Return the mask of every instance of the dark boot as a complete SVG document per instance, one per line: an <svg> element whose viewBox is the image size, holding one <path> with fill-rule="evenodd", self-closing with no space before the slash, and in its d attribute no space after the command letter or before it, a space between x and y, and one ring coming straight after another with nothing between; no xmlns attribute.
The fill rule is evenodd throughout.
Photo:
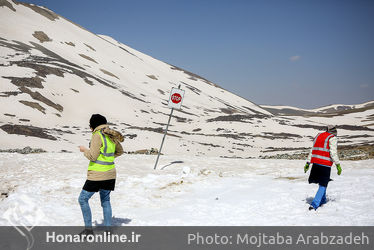
<svg viewBox="0 0 374 250"><path fill-rule="evenodd" d="M93 229L91 228L86 228L78 234L82 237L83 235L87 236L88 235L94 235Z"/></svg>

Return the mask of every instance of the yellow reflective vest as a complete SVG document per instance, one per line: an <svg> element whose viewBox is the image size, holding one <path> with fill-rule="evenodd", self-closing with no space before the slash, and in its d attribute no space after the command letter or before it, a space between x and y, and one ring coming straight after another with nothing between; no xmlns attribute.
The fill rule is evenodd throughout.
<svg viewBox="0 0 374 250"><path fill-rule="evenodd" d="M115 143L110 140L111 139L100 130L95 132L94 131L93 135L97 133L100 135L102 143L99 156L96 160L97 161L90 161L89 163L88 170L90 170L104 172L112 169L115 168L114 158L115 150Z"/></svg>

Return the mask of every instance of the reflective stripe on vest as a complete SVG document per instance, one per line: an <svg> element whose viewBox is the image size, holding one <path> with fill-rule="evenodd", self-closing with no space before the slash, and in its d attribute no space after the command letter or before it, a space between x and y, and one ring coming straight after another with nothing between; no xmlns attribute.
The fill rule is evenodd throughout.
<svg viewBox="0 0 374 250"><path fill-rule="evenodd" d="M330 138L334 136L335 135L330 134L325 140L324 144L324 148L327 148L327 145Z"/></svg>
<svg viewBox="0 0 374 250"><path fill-rule="evenodd" d="M331 167L333 163L333 161L330 154L329 139L335 135L325 132L323 133L318 134L314 141L314 143L312 151L312 156L311 163L314 163L322 165L329 167Z"/></svg>
<svg viewBox="0 0 374 250"><path fill-rule="evenodd" d="M104 172L112 169L115 167L114 158L115 147L115 143L110 140L109 138L100 131L95 131L94 134L98 133L101 137L102 145L100 149L100 154L96 161L90 161L88 169L89 170Z"/></svg>
<svg viewBox="0 0 374 250"><path fill-rule="evenodd" d="M329 149L317 147L313 147L313 150L317 150L322 151L329 152Z"/></svg>
<svg viewBox="0 0 374 250"><path fill-rule="evenodd" d="M330 161L330 158L328 157L317 155L312 154L312 157L321 159L325 160Z"/></svg>
<svg viewBox="0 0 374 250"><path fill-rule="evenodd" d="M94 163L102 165L112 165L115 163L113 162L108 162L96 160L97 161L91 161Z"/></svg>

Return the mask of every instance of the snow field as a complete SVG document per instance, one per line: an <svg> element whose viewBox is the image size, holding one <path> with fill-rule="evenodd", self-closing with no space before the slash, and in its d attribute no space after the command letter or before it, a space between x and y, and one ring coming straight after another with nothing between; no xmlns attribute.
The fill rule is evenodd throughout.
<svg viewBox="0 0 374 250"><path fill-rule="evenodd" d="M110 195L115 225L254 225L258 226L269 225L374 225L373 199L374 195L374 160L342 162L343 174L337 177L335 167L332 172L332 179L327 190L328 202L316 211L308 211L309 203L313 198L319 186L306 183L308 175L303 172L304 161L248 159L226 159L214 157L161 156L157 171L153 169L156 156L134 155L126 155L117 159L117 177L116 190ZM51 153L28 155L2 153L0 157L1 179L1 192L9 192L9 196L0 200L0 225L24 224L31 225L83 225L83 220L77 199L86 177L86 168L88 161L79 153L66 154L60 153ZM102 226L103 220L99 195L95 194L90 201L94 224Z"/></svg>

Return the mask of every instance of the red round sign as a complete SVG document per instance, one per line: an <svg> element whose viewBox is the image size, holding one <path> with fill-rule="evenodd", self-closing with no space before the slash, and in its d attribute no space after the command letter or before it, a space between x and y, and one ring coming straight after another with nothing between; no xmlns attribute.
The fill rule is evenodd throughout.
<svg viewBox="0 0 374 250"><path fill-rule="evenodd" d="M176 104L179 104L177 103L181 102L182 98L180 94L176 93L174 93L171 97L171 101Z"/></svg>

